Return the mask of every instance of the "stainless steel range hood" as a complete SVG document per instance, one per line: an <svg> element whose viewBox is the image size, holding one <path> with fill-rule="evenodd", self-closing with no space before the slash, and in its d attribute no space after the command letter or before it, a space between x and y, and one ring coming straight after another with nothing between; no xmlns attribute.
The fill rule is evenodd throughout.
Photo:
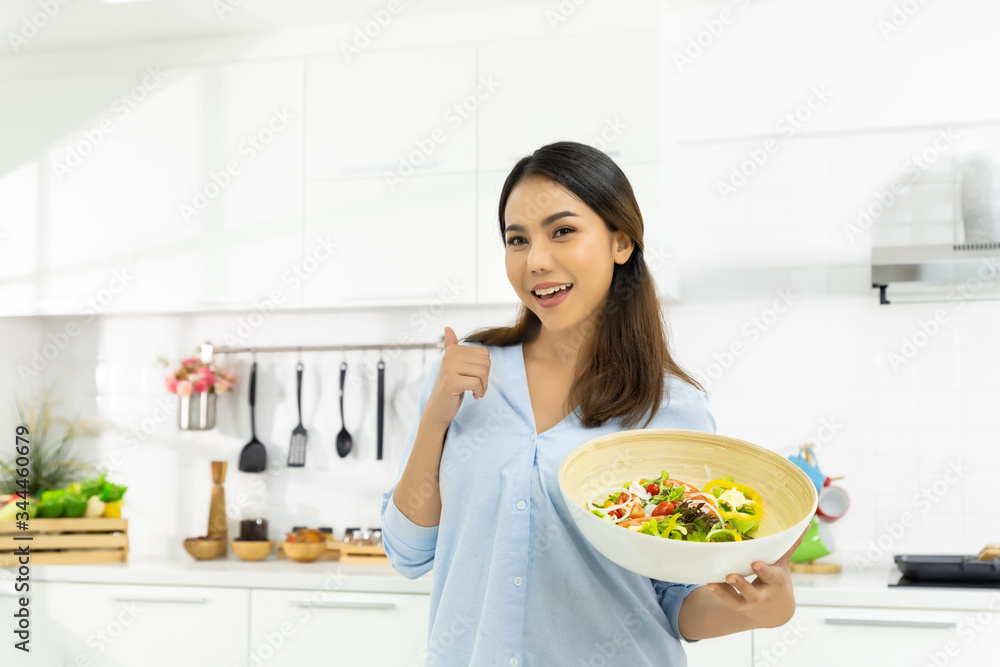
<svg viewBox="0 0 1000 667"><path fill-rule="evenodd" d="M958 298L971 299L990 293L1000 281L1000 242L951 245L902 246L873 248L871 274L873 288L880 288L880 304L888 304L887 291L890 286L904 288L901 293L912 294L934 295L933 300L938 300L946 292L950 299Z"/></svg>

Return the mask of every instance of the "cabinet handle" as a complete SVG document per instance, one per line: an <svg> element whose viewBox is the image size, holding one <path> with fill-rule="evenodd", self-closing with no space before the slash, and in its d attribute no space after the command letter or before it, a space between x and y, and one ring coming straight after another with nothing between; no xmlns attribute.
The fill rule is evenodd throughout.
<svg viewBox="0 0 1000 667"><path fill-rule="evenodd" d="M314 608L345 609L391 610L397 607L396 603L378 602L360 602L348 601L315 603L299 601L296 601L291 604L297 607Z"/></svg>
<svg viewBox="0 0 1000 667"><path fill-rule="evenodd" d="M931 621L889 620L867 619L831 618L825 618L823 623L831 625L868 626L891 627L922 628L934 628L945 629L957 627L957 622Z"/></svg>
<svg viewBox="0 0 1000 667"><path fill-rule="evenodd" d="M192 597L186 598L181 597L173 598L147 597L114 597L113 600L117 602L155 602L178 603L184 603L199 604L208 602L208 598L203 597L199 598Z"/></svg>

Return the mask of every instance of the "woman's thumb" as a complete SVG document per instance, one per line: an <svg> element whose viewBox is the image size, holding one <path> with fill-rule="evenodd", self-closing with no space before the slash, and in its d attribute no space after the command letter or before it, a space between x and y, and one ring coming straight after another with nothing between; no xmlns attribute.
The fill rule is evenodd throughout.
<svg viewBox="0 0 1000 667"><path fill-rule="evenodd" d="M457 344L458 340L457 336L453 330L449 327L445 326L445 346L446 348L451 345Z"/></svg>

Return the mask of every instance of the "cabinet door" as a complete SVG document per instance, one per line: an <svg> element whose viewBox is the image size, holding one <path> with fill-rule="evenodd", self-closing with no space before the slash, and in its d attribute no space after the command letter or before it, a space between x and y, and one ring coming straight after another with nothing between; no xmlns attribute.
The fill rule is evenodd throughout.
<svg viewBox="0 0 1000 667"><path fill-rule="evenodd" d="M330 258L314 263L304 283L305 307L383 305L407 303L443 306L454 303L473 303L475 299L476 258L475 173L461 175L413 176L392 191L381 177L309 183L307 190L306 246L317 244L321 238L336 245Z"/></svg>
<svg viewBox="0 0 1000 667"><path fill-rule="evenodd" d="M86 664L92 667L120 667L124 665L141 665L171 667L179 665L229 665L246 664L248 640L247 610L249 603L249 590L172 586L59 583L50 586L44 599L40 601L66 633L66 662L70 664Z"/></svg>
<svg viewBox="0 0 1000 667"><path fill-rule="evenodd" d="M308 58L307 91L307 134L306 173L309 180L378 175L388 172L406 176L410 169L419 174L475 171L476 109L490 93L476 80L475 46L448 46L382 51L369 50L348 59L342 55Z"/></svg>
<svg viewBox="0 0 1000 667"><path fill-rule="evenodd" d="M164 84L136 109L123 133L130 154L119 154L116 164L125 171L114 185L128 192L128 199L140 202L131 218L135 241L137 310L148 311L255 307L275 289L282 292L273 307L284 308L300 306L300 282L286 280L302 259L302 182L304 61L286 60L169 68L163 69Z"/></svg>
<svg viewBox="0 0 1000 667"><path fill-rule="evenodd" d="M0 590L0 615L8 625L4 630L4 638L0 646L0 665L24 667L52 667L65 664L65 629L51 617L51 608L46 604L47 596L46 592L53 584L31 582L28 607L29 619L29 653L14 648L14 644L23 640L14 636L15 622L14 612L20 610L19 598L24 597L25 593L15 593L13 582L3 577L3 584Z"/></svg>
<svg viewBox="0 0 1000 667"><path fill-rule="evenodd" d="M703 640L692 644L684 643L684 648L688 658L688 667L752 667L753 653L752 635L749 631L721 637Z"/></svg>
<svg viewBox="0 0 1000 667"><path fill-rule="evenodd" d="M479 170L509 170L518 159L552 141L569 140L595 145L618 162L648 162L658 160L661 152L660 81L660 43L658 33L651 31L594 36L582 35L486 44L479 46L479 75L490 81L495 90L479 107Z"/></svg>
<svg viewBox="0 0 1000 667"><path fill-rule="evenodd" d="M753 631L754 667L788 666L839 667L846 665L948 665L952 667L975 667L994 663L1000 652L1000 637L994 629L1000 619L998 613L864 608L805 607L800 606L789 623L779 628Z"/></svg>
<svg viewBox="0 0 1000 667"><path fill-rule="evenodd" d="M250 662L266 664L270 667L295 667L314 662L320 656L329 656L329 664L348 665L377 665L381 667L417 667L425 663L429 612L429 595L357 593L317 591L261 590L251 590L250 639Z"/></svg>
<svg viewBox="0 0 1000 667"><path fill-rule="evenodd" d="M123 215L130 193L112 174L121 145L120 97L135 88L135 73L112 67L105 73L29 77L0 81L0 99L14 102L0 105L0 209L4 212L0 233L0 313L82 313L91 299L102 313L126 310L135 295L115 280L115 272L132 269L132 217Z"/></svg>

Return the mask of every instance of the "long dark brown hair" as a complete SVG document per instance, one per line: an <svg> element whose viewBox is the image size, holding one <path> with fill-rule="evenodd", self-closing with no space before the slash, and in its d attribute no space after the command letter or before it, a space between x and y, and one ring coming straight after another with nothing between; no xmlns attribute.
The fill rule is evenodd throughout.
<svg viewBox="0 0 1000 667"><path fill-rule="evenodd" d="M610 419L621 418L623 427L632 428L649 412L648 425L658 411L664 396L666 382L665 373L669 373L704 392L702 386L676 364L670 353L666 329L655 285L643 254L644 223L630 183L618 165L602 151L582 143L562 141L545 145L517 162L504 183L499 201L498 212L501 241L505 243L505 208L511 191L523 179L530 176L542 176L566 188L599 215L610 231L622 231L635 242L630 258L623 264L615 264L609 293L601 313L594 323L593 340L588 358L581 356L570 394L571 405L577 405L581 424L588 428L600 426ZM534 340L540 330L541 320L522 303L512 326L482 328L470 333L464 340L491 346L510 346Z"/></svg>

